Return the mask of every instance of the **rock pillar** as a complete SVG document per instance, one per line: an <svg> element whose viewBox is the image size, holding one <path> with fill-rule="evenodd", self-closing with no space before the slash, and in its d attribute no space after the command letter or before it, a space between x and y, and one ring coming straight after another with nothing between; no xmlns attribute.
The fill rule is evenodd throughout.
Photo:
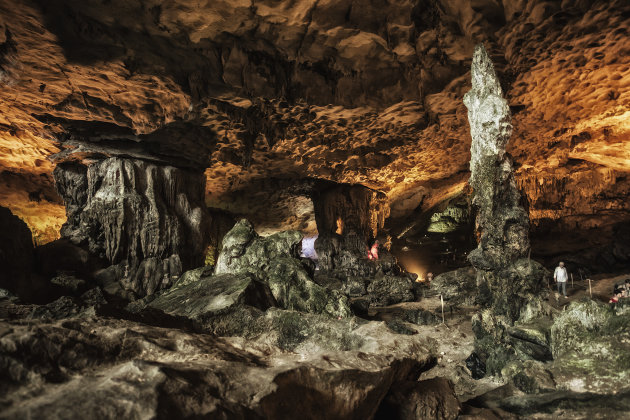
<svg viewBox="0 0 630 420"><path fill-rule="evenodd" d="M183 271L203 265L204 256L204 233L207 229L207 212L204 201L205 179L203 172L155 164L143 160L118 157L110 157L87 165L71 162L59 164L54 172L57 188L66 205L68 219L61 232L62 236L77 244L87 247L90 252L107 260L112 265L100 276L108 280L120 281L122 287L143 296L169 286Z"/></svg>

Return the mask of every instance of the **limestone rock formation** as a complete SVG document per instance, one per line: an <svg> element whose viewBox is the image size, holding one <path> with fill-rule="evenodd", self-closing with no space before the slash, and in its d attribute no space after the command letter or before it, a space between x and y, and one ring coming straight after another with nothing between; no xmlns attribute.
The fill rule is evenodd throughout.
<svg viewBox="0 0 630 420"><path fill-rule="evenodd" d="M306 268L301 262L299 258L302 236L299 232L293 231L282 232L266 237L260 237L254 230L252 225L244 219L237 223L223 239L222 246L215 270L215 275L226 274L236 274L251 273L261 280L267 283L280 307L308 312L324 313L337 317L345 317L351 315L347 299L341 292L324 288L313 281Z"/></svg>
<svg viewBox="0 0 630 420"><path fill-rule="evenodd" d="M34 329L17 321L0 321L0 328L4 332L0 346L0 418L25 418L29 416L43 418L81 417L88 413L94 419L148 417L164 419L201 416L216 418L371 418L393 382L410 380L432 365L434 357L427 348L419 344L401 346L401 340L381 349L372 343L362 351L299 353L289 353L264 343L259 344L236 338L224 338L116 319L71 317L60 321L43 321Z"/></svg>
<svg viewBox="0 0 630 420"><path fill-rule="evenodd" d="M247 305L264 311L276 303L267 285L255 279L252 275L246 274L237 275L227 274L214 275L202 275L195 280L178 283L150 302L149 306L162 311L170 315L185 317L197 322L201 322L205 319L230 312L238 306Z"/></svg>
<svg viewBox="0 0 630 420"><path fill-rule="evenodd" d="M453 383L443 378L435 378L423 381L406 381L393 384L388 394L376 415L375 419L390 419L394 418L403 420L426 419L455 420L461 412L461 405L454 393Z"/></svg>
<svg viewBox="0 0 630 420"><path fill-rule="evenodd" d="M466 267L443 273L438 275L431 281L429 293L435 295L442 295L444 299L451 304L473 304L477 301L478 295L478 289L476 279L476 271L471 267Z"/></svg>
<svg viewBox="0 0 630 420"><path fill-rule="evenodd" d="M202 173L168 166L158 165L142 160L113 157L93 162L88 166L76 163L61 163L54 171L59 193L66 203L68 219L62 230L62 235L76 244L84 245L93 254L105 259L111 265L103 276L109 281L120 281L125 289L131 290L142 297L171 285L176 278L186 270L202 264L207 220L204 199L204 188L205 180Z"/></svg>
<svg viewBox="0 0 630 420"><path fill-rule="evenodd" d="M318 232L318 237L315 243L319 267L321 271L338 272L342 277L353 276L365 276L373 274L377 268L375 264L367 260L367 249L372 246L371 242L376 238L379 228L383 227L385 219L389 214L389 209L385 196L381 193L359 185L345 185L331 186L324 184L324 187L313 192L314 211Z"/></svg>
<svg viewBox="0 0 630 420"><path fill-rule="evenodd" d="M371 305L384 306L402 302L413 301L415 298L413 291L413 284L411 278L404 276L378 275L372 280L367 288Z"/></svg>
<svg viewBox="0 0 630 420"><path fill-rule="evenodd" d="M476 227L479 238L478 247L470 253L469 260L477 270L477 283L481 291L481 299L483 304L492 308L496 314L505 316L511 321L516 320L527 301L541 290L542 280L540 265L528 259L530 251L528 214L521 203L522 199L514 179L512 163L505 150L506 145L512 132L510 108L503 96L501 87L492 63L483 45L479 44L475 49L471 70L472 88L464 97L464 102L467 107L472 138L470 167L471 173L470 184L473 189L473 205L477 212Z"/></svg>
<svg viewBox="0 0 630 420"><path fill-rule="evenodd" d="M0 288L8 289L15 293L27 292L28 286L32 276L34 257L34 249L32 235L27 225L7 208L0 207L0 268Z"/></svg>

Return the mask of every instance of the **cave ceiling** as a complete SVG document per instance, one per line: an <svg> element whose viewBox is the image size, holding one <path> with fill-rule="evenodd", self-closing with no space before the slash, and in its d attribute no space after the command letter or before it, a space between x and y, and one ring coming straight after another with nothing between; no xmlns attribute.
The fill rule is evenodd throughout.
<svg viewBox="0 0 630 420"><path fill-rule="evenodd" d="M314 233L313 204L304 196L315 181L358 183L385 193L391 207L391 220L404 220L462 191L469 176L470 137L463 95L470 87L470 63L475 43L484 42L494 61L513 114L514 131L507 150L514 156L517 182L527 195L532 219L577 217L586 214L628 215L630 156L630 5L627 1L447 0L259 0L244 1L124 0L0 1L0 202L25 220L40 243L55 239L65 218L63 203L54 190L52 171L57 162L74 159L86 162L106 156L125 156L206 171L206 203L251 218L262 232L291 227Z"/></svg>

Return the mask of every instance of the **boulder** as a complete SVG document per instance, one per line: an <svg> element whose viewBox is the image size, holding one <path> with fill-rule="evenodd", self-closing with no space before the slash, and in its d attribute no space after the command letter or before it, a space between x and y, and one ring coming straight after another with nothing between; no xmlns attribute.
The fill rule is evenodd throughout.
<svg viewBox="0 0 630 420"><path fill-rule="evenodd" d="M430 288L431 295L442 295L445 301L449 301L452 304L466 304L470 305L475 303L477 296L476 270L471 267L466 267L443 273L438 275L431 281Z"/></svg>
<svg viewBox="0 0 630 420"><path fill-rule="evenodd" d="M402 302L414 301L415 297L413 291L413 282L406 276L402 276L380 275L372 280L367 289L372 306L385 306Z"/></svg>
<svg viewBox="0 0 630 420"><path fill-rule="evenodd" d="M232 311L237 306L246 305L264 310L276 304L268 285L257 280L252 274L239 274L201 275L195 282L189 279L195 275L183 276L182 282L177 284L157 297L149 303L149 307L160 310L170 315L186 317L194 321L201 322L211 317Z"/></svg>
<svg viewBox="0 0 630 420"><path fill-rule="evenodd" d="M609 305L585 298L583 300L571 302L554 320L551 330L551 347L554 358L553 371L554 377L559 386L578 392L615 393L627 388L630 374L628 354L630 354L630 332L627 327L630 323L630 313L616 315L613 308Z"/></svg>
<svg viewBox="0 0 630 420"><path fill-rule="evenodd" d="M553 359L550 342L550 330L551 324L550 320L542 318L536 322L525 324L518 324L507 329L512 344L516 351L523 358L531 358L540 361L549 361Z"/></svg>
<svg viewBox="0 0 630 420"><path fill-rule="evenodd" d="M342 292L351 297L358 297L363 296L367 294L366 285L364 278L360 277L350 276L343 284L342 288Z"/></svg>
<svg viewBox="0 0 630 420"><path fill-rule="evenodd" d="M423 381L405 381L394 383L376 413L375 419L394 419L409 420L422 419L453 420L457 418L461 411L461 406L455 394L453 384L447 379L439 377Z"/></svg>
<svg viewBox="0 0 630 420"><path fill-rule="evenodd" d="M293 231L282 232L266 237L260 237L254 230L252 225L246 220L240 220L224 238L214 274L241 274L248 273L268 284L271 291L279 306L283 308L316 313L324 313L336 317L343 317L350 316L351 312L346 298L341 292L324 288L313 281L299 258L302 236L299 232Z"/></svg>
<svg viewBox="0 0 630 420"><path fill-rule="evenodd" d="M514 362L505 367L502 372L502 376L510 379L516 388L527 394L535 394L556 391L556 384L552 373L545 364L538 361L529 360L524 362Z"/></svg>

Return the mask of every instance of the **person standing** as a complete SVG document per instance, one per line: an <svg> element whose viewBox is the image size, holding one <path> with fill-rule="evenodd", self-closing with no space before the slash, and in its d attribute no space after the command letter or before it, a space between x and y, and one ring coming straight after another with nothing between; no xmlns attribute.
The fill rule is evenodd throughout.
<svg viewBox="0 0 630 420"><path fill-rule="evenodd" d="M368 259L373 260L378 260L378 252L379 242L380 241L376 240L370 250L368 250Z"/></svg>
<svg viewBox="0 0 630 420"><path fill-rule="evenodd" d="M564 265L564 262L560 261L554 272L554 279L557 283L557 287L558 293L563 295L565 299L567 298L566 285L568 280L568 276L567 271Z"/></svg>

